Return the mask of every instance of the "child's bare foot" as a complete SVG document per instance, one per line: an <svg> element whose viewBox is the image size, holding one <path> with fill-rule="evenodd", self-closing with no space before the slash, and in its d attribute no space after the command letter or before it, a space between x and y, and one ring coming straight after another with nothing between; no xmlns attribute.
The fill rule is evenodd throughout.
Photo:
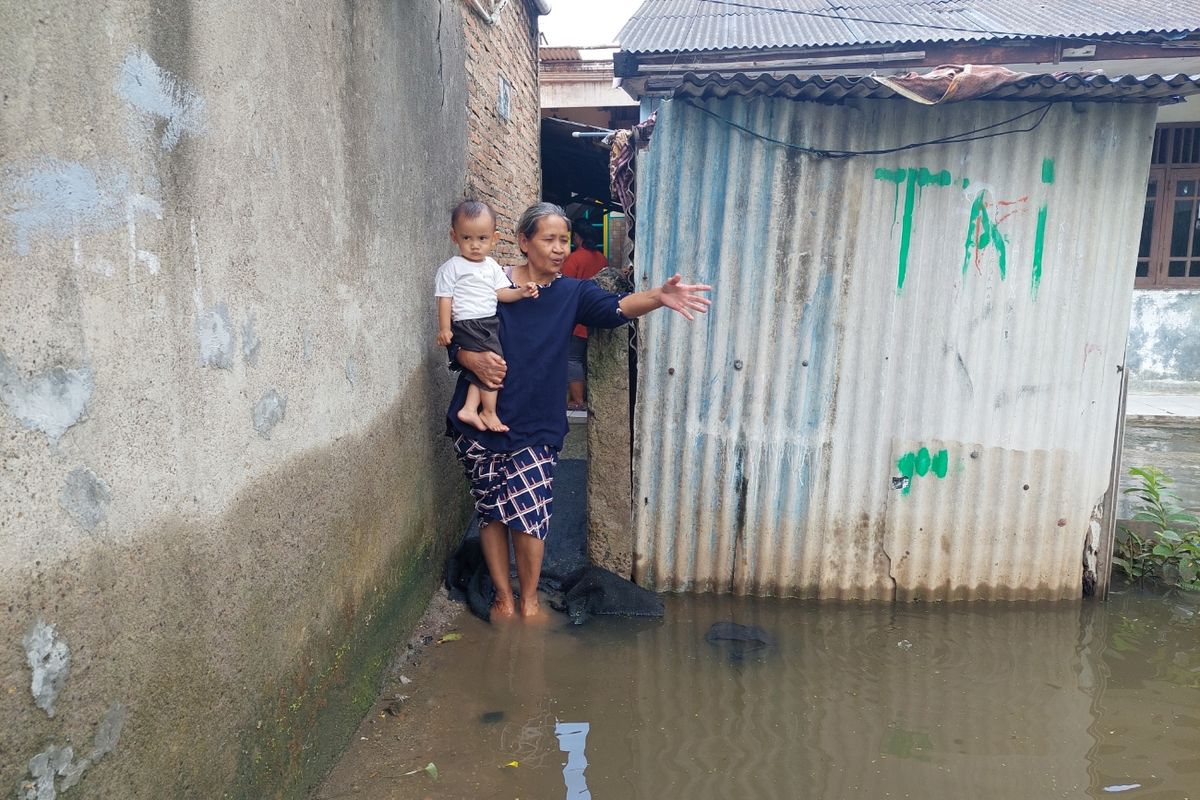
<svg viewBox="0 0 1200 800"><path fill-rule="evenodd" d="M516 617L516 608L515 603L512 597L506 598L497 597L492 604L490 612L490 617L491 621L502 621L511 620Z"/></svg>
<svg viewBox="0 0 1200 800"><path fill-rule="evenodd" d="M504 425L495 413L485 409L478 414L478 418L486 429L495 432L506 432L509 430L508 426Z"/></svg>
<svg viewBox="0 0 1200 800"><path fill-rule="evenodd" d="M481 431L488 430L478 412L468 406L464 406L457 414L458 419L464 423L472 426Z"/></svg>

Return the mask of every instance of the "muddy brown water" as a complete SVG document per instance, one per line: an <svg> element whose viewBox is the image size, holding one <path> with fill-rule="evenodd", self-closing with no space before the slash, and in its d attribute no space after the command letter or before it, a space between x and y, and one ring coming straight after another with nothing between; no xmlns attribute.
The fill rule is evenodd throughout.
<svg viewBox="0 0 1200 800"><path fill-rule="evenodd" d="M1200 798L1200 599L1149 596L1126 590L1103 604L1037 604L845 605L703 596L668 596L666 621L601 620L570 628L559 615L544 629L490 627L464 613L453 625L463 638L428 648L418 666L405 672L411 683L389 688L316 798L587 798L919 798L935 800L1083 797ZM756 650L706 642L708 627L723 619L769 631L775 645ZM395 693L409 696L389 714L383 710ZM434 763L437 779L422 768Z"/></svg>

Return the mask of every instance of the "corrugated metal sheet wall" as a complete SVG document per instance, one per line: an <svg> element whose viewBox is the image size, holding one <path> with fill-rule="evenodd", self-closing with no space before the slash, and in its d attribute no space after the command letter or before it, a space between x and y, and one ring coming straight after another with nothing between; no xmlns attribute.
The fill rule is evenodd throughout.
<svg viewBox="0 0 1200 800"><path fill-rule="evenodd" d="M654 589L838 598L1066 598L1079 596L1082 543L1107 484L1154 112L1154 106L1054 104L1035 131L852 160L817 159L756 139L679 100L664 103L653 139L639 167L639 279L650 287L676 271L715 285L713 312L692 325L671 313L642 321L634 465L636 578ZM771 98L728 98L704 103L719 116L780 140L856 150L886 148L991 125L1037 105L976 102L925 108L903 101L864 101L839 107Z"/></svg>

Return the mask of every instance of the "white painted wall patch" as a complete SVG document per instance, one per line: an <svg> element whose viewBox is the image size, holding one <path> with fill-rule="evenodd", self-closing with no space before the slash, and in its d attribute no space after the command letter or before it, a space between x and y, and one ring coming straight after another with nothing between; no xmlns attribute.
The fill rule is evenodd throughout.
<svg viewBox="0 0 1200 800"><path fill-rule="evenodd" d="M141 50L128 53L123 62L114 88L118 95L138 112L147 133L160 121L165 122L160 139L160 149L165 152L172 150L184 134L197 135L205 131L205 101L193 87L157 65L149 55Z"/></svg>
<svg viewBox="0 0 1200 800"><path fill-rule="evenodd" d="M9 210L3 215L14 228L14 245L18 254L28 256L32 239L40 235L60 237L114 227L121 218L122 205L131 183L126 172L108 168L95 171L82 163L57 159L47 159L38 166L6 180L5 193L11 198Z"/></svg>
<svg viewBox="0 0 1200 800"><path fill-rule="evenodd" d="M82 418L94 388L92 371L90 367L67 368L60 366L27 377L0 352L0 399L17 421L26 428L41 431L56 445L62 435Z"/></svg>
<svg viewBox="0 0 1200 800"><path fill-rule="evenodd" d="M286 395L281 396L274 388L265 393L255 406L252 412L252 421L257 432L265 439L270 439L274 427L286 416L287 399Z"/></svg>
<svg viewBox="0 0 1200 800"><path fill-rule="evenodd" d="M242 352L248 366L256 368L261 345L261 340L257 333L255 325L256 316L252 311L243 324L242 331Z"/></svg>
<svg viewBox="0 0 1200 800"><path fill-rule="evenodd" d="M112 498L111 490L106 483L90 469L81 466L74 469L69 473L60 492L59 504L79 525L92 532L107 516L107 508Z"/></svg>
<svg viewBox="0 0 1200 800"><path fill-rule="evenodd" d="M65 641L59 638L55 627L40 620L26 634L23 639L28 664L31 670L31 692L38 707L44 710L50 717L54 717L54 705L70 674L70 651Z"/></svg>

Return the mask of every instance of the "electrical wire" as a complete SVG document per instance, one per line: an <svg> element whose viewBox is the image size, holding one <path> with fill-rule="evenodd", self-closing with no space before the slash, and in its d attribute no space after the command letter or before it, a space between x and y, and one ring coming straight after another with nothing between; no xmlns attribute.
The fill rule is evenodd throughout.
<svg viewBox="0 0 1200 800"><path fill-rule="evenodd" d="M1057 34L1035 33L952 26L908 21L886 20L840 14L831 8L829 13L819 11L772 7L730 0L698 0L701 2L759 11L782 13L843 21L848 21L965 33L975 33L1003 37L1016 37L1038 39L1065 39L1073 41L1096 43L1130 43L1145 44L1140 40L1131 42L1123 39L1089 37L1066 34Z"/></svg>
<svg viewBox="0 0 1200 800"><path fill-rule="evenodd" d="M1041 106L992 124L959 133L924 141L911 143L896 147L870 150L841 150L810 147L780 140L755 131L722 116L700 105L689 98L684 98L685 104L702 112L741 132L768 143L805 153L818 158L843 159L859 156L885 155L930 146L954 144L1034 131L1044 121L1052 104L1048 102ZM1004 131L995 130L1036 114L1040 116L1028 127Z"/></svg>

